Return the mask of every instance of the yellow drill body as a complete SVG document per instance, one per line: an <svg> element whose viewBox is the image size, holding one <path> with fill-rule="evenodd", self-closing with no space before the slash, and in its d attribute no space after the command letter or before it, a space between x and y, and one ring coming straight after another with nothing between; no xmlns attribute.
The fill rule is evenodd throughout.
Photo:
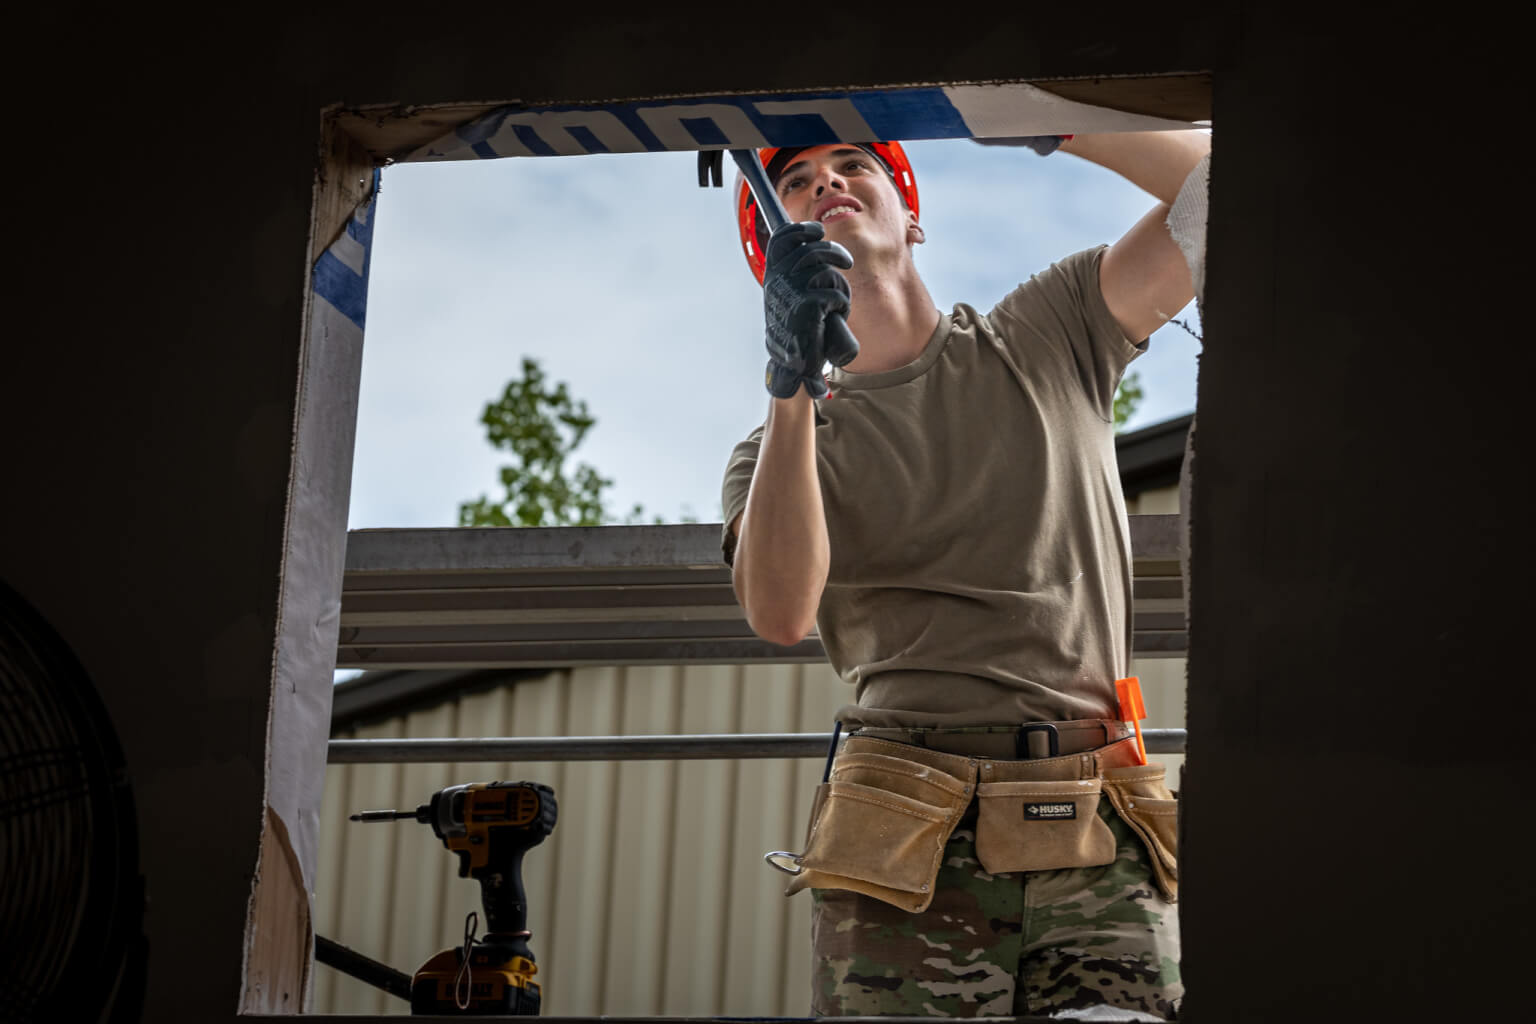
<svg viewBox="0 0 1536 1024"><path fill-rule="evenodd" d="M429 825L445 846L459 856L459 877L472 877L480 882L487 933L476 940L472 914L463 946L443 951L429 959L413 976L411 990L412 1014L458 1014L539 1015L541 1003L541 986L532 979L538 971L528 945L527 900L520 871L524 854L551 834L558 814L553 789L540 783L495 781L451 786L436 793L414 812L370 811L353 816L354 820L383 821L410 818Z"/></svg>

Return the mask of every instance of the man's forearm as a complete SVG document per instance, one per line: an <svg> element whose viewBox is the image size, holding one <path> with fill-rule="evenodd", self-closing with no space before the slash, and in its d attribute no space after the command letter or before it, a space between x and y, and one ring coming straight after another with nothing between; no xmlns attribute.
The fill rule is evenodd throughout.
<svg viewBox="0 0 1536 1024"><path fill-rule="evenodd" d="M1172 205L1189 174L1210 149L1211 135L1202 131L1186 131L1080 134L1064 142L1060 149L1116 172L1161 201Z"/></svg>
<svg viewBox="0 0 1536 1024"><path fill-rule="evenodd" d="M764 638L786 646L799 642L811 630L829 569L829 546L816 461L814 405L803 391L790 399L773 399L744 512L738 525L733 581L738 598L754 631Z"/></svg>

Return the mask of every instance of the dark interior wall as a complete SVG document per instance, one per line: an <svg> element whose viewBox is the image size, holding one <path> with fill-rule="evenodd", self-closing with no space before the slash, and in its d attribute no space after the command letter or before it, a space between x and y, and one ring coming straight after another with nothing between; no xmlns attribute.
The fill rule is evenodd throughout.
<svg viewBox="0 0 1536 1024"><path fill-rule="evenodd" d="M1395 15L1357 31L1249 10L1239 57L1217 80L1205 347L1200 366L1194 495L1188 774L1184 793L1186 977L1192 1021L1384 1019L1487 1019L1479 1011L1530 1009L1530 987L1501 982L1503 950L1529 947L1532 882L1513 808L1530 805L1525 727L1536 707L1516 665L1529 562L1528 513L1517 496L1529 347L1516 303L1530 292L1520 251L1529 230L1514 149L1492 144L1484 116L1504 117L1518 89L1494 39L1446 12L1415 26Z"/></svg>
<svg viewBox="0 0 1536 1024"><path fill-rule="evenodd" d="M1516 457L1510 406L1483 400L1507 362L1489 357L1510 331L1486 296L1502 234L1487 218L1440 218L1430 200L1457 144L1432 130L1452 108L1413 94L1437 120L1421 122L1380 72L1418 81L1405 59L1362 72L1354 39L1328 45L1327 30L1191 8L1113 19L1101 10L1025 11L998 19L935 11L919 30L888 9L841 6L834 29L799 9L759 35L762 60L742 61L739 24L677 13L570 19L515 8L472 23L365 11L292 15L270 10L248 23L39 23L18 29L46 57L12 136L36 147L13 150L13 238L26 240L25 329L10 334L0 408L7 500L0 504L0 575L37 605L82 657L118 725L139 801L151 955L145 1020L233 1017L240 986L241 940L262 812L264 742L301 325L310 193L323 104L616 96L908 82L1217 69L1217 147L1196 527L1186 921L1192 1020L1296 1020L1272 982L1331 1007L1369 996L1403 1007L1471 969L1489 899L1529 898L1529 887L1501 876L1450 827L1462 818L1490 821L1517 805L1505 747L1465 727L1511 710L1492 588L1519 535L1491 475ZM1510 160L1482 151L1455 171L1469 198L1492 189ZM1382 494L1426 490L1425 504L1384 508ZM1461 809L1427 814L1427 797ZM1427 28L1405 53L1437 41Z"/></svg>

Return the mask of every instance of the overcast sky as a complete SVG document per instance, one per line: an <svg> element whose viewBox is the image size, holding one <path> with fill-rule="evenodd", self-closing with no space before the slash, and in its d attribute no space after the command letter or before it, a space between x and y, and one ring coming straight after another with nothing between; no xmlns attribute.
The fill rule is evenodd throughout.
<svg viewBox="0 0 1536 1024"><path fill-rule="evenodd" d="M761 292L738 249L727 189L699 189L693 152L402 164L384 169L375 229L349 527L455 526L458 503L484 493L500 497L495 474L505 457L488 446L477 417L530 355L588 405L598 422L575 456L613 479L608 505L619 513L640 502L651 515L719 521L719 482L729 452L764 416ZM941 310L965 301L984 312L1019 282L1068 253L1119 238L1154 201L1116 175L1064 153L1041 159L1034 152L953 141L909 143L928 241L917 249L917 264ZM1154 334L1149 353L1132 364L1147 395L1130 428L1185 414L1194 408L1197 341L1171 325ZM1192 305L1178 315L1199 331Z"/></svg>

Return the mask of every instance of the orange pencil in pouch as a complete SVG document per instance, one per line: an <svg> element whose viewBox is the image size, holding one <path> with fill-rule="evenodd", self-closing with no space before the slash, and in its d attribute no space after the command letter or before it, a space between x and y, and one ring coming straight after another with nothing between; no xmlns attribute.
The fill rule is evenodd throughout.
<svg viewBox="0 0 1536 1024"><path fill-rule="evenodd" d="M1141 765L1148 764L1140 720L1147 718L1139 683L1139 677L1133 676L1116 680L1115 684L1119 705L1119 716L1122 721L1130 721L1133 727Z"/></svg>

